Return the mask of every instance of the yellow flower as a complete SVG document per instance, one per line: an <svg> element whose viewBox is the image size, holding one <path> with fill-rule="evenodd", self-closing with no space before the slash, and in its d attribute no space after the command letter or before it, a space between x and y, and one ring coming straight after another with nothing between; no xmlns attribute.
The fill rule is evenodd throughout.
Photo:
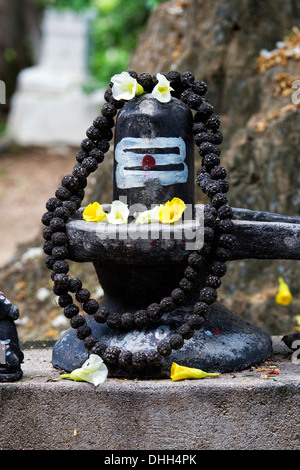
<svg viewBox="0 0 300 470"><path fill-rule="evenodd" d="M290 291L288 286L283 279L283 278L280 277L278 280L279 282L279 288L278 292L276 296L276 301L279 305L283 305L284 306L288 305L292 302L293 298Z"/></svg>
<svg viewBox="0 0 300 470"><path fill-rule="evenodd" d="M113 82L112 92L114 99L119 100L123 99L125 100L129 100L144 93L143 87L138 83L136 79L132 77L128 72L123 72L120 74L115 74L111 79L112 84Z"/></svg>
<svg viewBox="0 0 300 470"><path fill-rule="evenodd" d="M108 374L108 370L102 359L97 355L91 354L87 361L82 365L82 367L74 370L69 374L64 374L60 377L64 379L69 378L75 381L86 381L92 383L96 386L102 383L106 380Z"/></svg>
<svg viewBox="0 0 300 470"><path fill-rule="evenodd" d="M163 223L173 223L179 220L181 217L186 207L185 203L180 199L178 198L173 198L172 201L169 201L164 205L161 204L159 207L159 221Z"/></svg>
<svg viewBox="0 0 300 470"><path fill-rule="evenodd" d="M207 373L201 370L202 369L191 368L183 366L181 366L173 362L171 368L171 373L170 378L171 376L172 381L177 381L187 379L199 379L207 377L218 377L220 373Z"/></svg>
<svg viewBox="0 0 300 470"><path fill-rule="evenodd" d="M106 214L103 209L101 205L97 202L95 202L90 204L84 209L83 214L83 218L85 221L92 222L98 222L106 218Z"/></svg>
<svg viewBox="0 0 300 470"><path fill-rule="evenodd" d="M154 88L152 92L152 96L161 102L169 102L171 99L171 93L169 92L173 91L173 89L170 85L170 83L165 76L159 73L157 73L156 77L158 81L157 85Z"/></svg>

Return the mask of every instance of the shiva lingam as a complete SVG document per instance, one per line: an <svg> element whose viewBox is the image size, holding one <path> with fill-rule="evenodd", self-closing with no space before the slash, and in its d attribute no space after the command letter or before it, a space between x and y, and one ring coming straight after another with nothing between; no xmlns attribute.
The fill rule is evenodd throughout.
<svg viewBox="0 0 300 470"><path fill-rule="evenodd" d="M272 341L267 333L236 315L217 301L217 290L226 271L226 261L248 258L275 259L299 259L299 218L231 208L226 195L229 188L226 171L220 162L220 146L223 138L219 130L220 119L205 96L208 86L202 81L197 81L190 72L180 73L172 71L166 75L158 74L153 77L147 73L124 72L112 78L100 115L94 121L76 156L77 162L71 174L65 176L55 194L46 204L47 212L43 215L46 262L54 282L53 291L71 326L53 346L52 366L68 371L81 367L91 353L101 356L108 368L110 377L168 378L172 362L211 372L227 372L244 369L268 359L272 352ZM88 175L97 169L109 147L115 125L115 144L113 186L113 199L125 202L130 209L127 223L118 225L84 221L81 205ZM135 214L172 200L179 197L190 210L183 213L182 219L167 226L157 221L147 224L136 224ZM71 277L67 260L93 263L105 296L101 302L91 298L90 292L82 286L81 280ZM210 201L203 205L194 203L194 144L202 158L202 166L198 169L196 181ZM109 211L109 204L103 208Z"/></svg>

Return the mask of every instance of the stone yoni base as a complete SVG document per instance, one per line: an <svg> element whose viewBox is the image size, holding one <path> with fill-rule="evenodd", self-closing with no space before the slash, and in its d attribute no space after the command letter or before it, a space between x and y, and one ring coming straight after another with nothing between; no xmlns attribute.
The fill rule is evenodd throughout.
<svg viewBox="0 0 300 470"><path fill-rule="evenodd" d="M169 378L171 365L174 362L190 367L199 368L207 372L230 372L236 370L242 370L261 363L269 358L272 352L272 342L270 336L259 328L245 321L230 311L219 302L212 305L210 314L206 320L202 329L195 332L194 337L186 341L182 349L172 352L171 356L164 358L161 368L131 369L109 366L109 377L137 378ZM191 313L186 308L172 312L172 317L164 317L151 329L145 329L141 331L124 332L113 330L104 325L98 324L91 318L87 320L94 336L110 346L114 346L134 352L140 351L147 352L152 349L156 349L158 342L174 332L182 322L185 316ZM82 341L77 339L76 330L68 329L54 345L52 360L53 366L67 371L71 371L81 366L88 357L88 352L85 348Z"/></svg>

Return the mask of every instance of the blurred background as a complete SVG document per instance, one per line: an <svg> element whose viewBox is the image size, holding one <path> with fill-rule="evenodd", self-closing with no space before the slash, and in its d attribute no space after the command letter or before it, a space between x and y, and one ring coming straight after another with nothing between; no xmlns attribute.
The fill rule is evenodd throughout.
<svg viewBox="0 0 300 470"><path fill-rule="evenodd" d="M297 81L300 77L300 0L125 0L0 0L0 240L0 288L20 310L20 318L17 323L20 339L56 339L69 326L51 290L50 271L45 268L41 219L47 200L53 196L63 176L70 173L76 161L75 156L87 129L100 111L104 93L113 74L126 70L151 73L189 70L208 84L208 97L222 121L223 143L221 148L230 186L229 199L231 206L300 216L300 94L297 90ZM219 300L239 315L273 335L280 335L300 330L300 301L299 264L295 261L269 261L247 260L231 263L219 292ZM96 201L110 203L112 196L112 164L113 148L105 161L90 178L83 204ZM103 294L92 265L71 263L70 272L81 279L94 298L100 299ZM275 300L278 287L278 277L284 277L293 295L293 301L287 306L278 305ZM196 188L197 203L205 202L202 193Z"/></svg>

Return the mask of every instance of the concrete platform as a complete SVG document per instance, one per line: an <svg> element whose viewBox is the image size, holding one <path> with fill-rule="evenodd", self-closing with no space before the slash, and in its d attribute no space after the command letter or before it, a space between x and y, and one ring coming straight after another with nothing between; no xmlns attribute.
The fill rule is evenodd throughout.
<svg viewBox="0 0 300 470"><path fill-rule="evenodd" d="M132 380L110 379L97 387L85 382L76 382L60 378L60 372L51 365L52 347L47 343L34 343L27 349L23 346L25 357L22 367L24 374L22 380L14 383L0 383L0 450L113 450L117 451L156 450L300 450L300 365L292 357L292 352L281 342L279 337L273 337L274 354L268 362L247 370L222 374L217 378L173 382L169 379L163 380ZM279 373L276 377L269 377L270 366L277 366Z"/></svg>

